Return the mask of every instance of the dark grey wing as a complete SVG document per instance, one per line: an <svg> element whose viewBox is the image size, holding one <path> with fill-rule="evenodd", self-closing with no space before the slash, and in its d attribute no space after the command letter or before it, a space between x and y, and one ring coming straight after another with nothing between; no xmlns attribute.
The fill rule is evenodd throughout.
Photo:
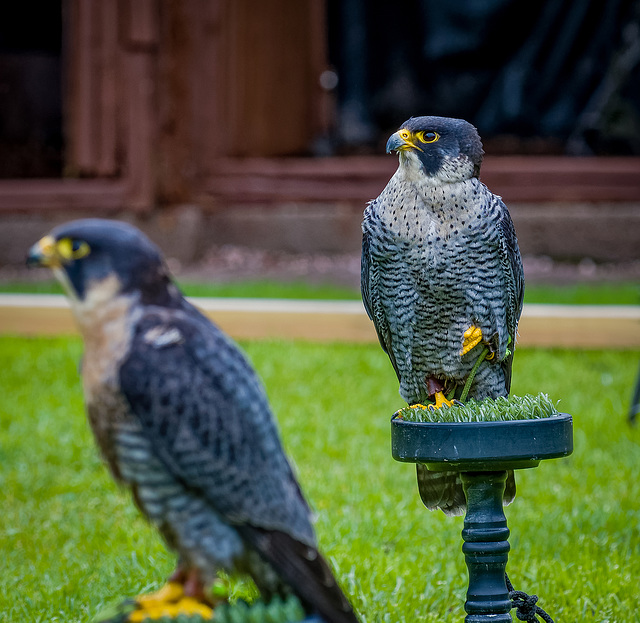
<svg viewBox="0 0 640 623"><path fill-rule="evenodd" d="M194 309L149 313L137 323L129 354L120 367L120 386L125 398L139 421L155 453L172 475L188 490L205 499L220 517L232 524L247 522L268 530L281 530L308 544L315 544L309 510L286 458L264 391L251 366L233 343Z"/></svg>
<svg viewBox="0 0 640 623"><path fill-rule="evenodd" d="M364 230L362 241L361 268L361 295L366 312L373 323L382 349L388 356L399 379L399 371L392 348L390 328L380 302L380 296L378 288L378 267L372 259L370 249L370 234Z"/></svg>
<svg viewBox="0 0 640 623"><path fill-rule="evenodd" d="M310 612L318 611L329 621L340 623L358 623L351 607L317 549L309 509L284 453L264 391L253 369L234 343L194 309L184 306L186 310L149 315L138 323L129 355L120 368L121 389L133 412L139 419L155 453L176 480L195 495L204 499L217 514L234 527L243 539L265 559L285 582L293 588Z"/></svg>
<svg viewBox="0 0 640 623"><path fill-rule="evenodd" d="M512 341L509 347L511 354L501 362L504 371L507 391L510 390L512 362L518 323L522 311L524 295L524 272L514 226L506 205L502 202L501 198L496 196L500 211L500 218L498 225L501 235L500 245L501 260L507 284L507 319L508 331Z"/></svg>
<svg viewBox="0 0 640 623"><path fill-rule="evenodd" d="M367 232L363 232L362 240L361 261L361 293L364 306L368 316L373 322L373 307L371 297L371 274L372 266L370 254L370 234Z"/></svg>
<svg viewBox="0 0 640 623"><path fill-rule="evenodd" d="M338 585L328 564L316 549L304 545L282 532L274 531L266 531L246 524L238 527L238 531L244 540L252 545L273 567L288 584L293 587L303 604L307 613L319 613L327 623L359 623L349 602Z"/></svg>

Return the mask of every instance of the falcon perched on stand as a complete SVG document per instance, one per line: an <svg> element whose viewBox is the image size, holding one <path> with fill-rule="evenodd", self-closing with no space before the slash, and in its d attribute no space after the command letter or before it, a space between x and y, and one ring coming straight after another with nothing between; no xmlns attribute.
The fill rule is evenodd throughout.
<svg viewBox="0 0 640 623"><path fill-rule="evenodd" d="M266 395L252 367L234 343L186 300L170 279L160 251L139 230L127 224L97 219L73 221L56 228L32 247L27 263L51 267L66 291L85 346L82 362L83 385L89 421L98 445L115 479L131 490L139 509L159 530L169 547L178 553L178 567L165 587L155 594L136 598L140 608L128 620L159 617L162 613L211 615L214 599L207 590L219 570L250 574L265 600L294 593L308 613L318 613L326 623L357 623L356 617L318 549L309 509L283 450Z"/></svg>
<svg viewBox="0 0 640 623"><path fill-rule="evenodd" d="M501 198L491 193L478 179L483 153L481 141L476 129L464 120L426 116L408 119L389 139L386 151L399 154L399 167L378 198L369 203L364 213L361 285L365 307L376 328L381 345L390 358L400 382L400 394L408 404L439 408L459 398L476 362L468 396L477 400L509 394L514 344L523 301L524 285L523 269L512 220ZM430 509L440 508L447 514L462 514L466 503L459 476L452 472L431 472L418 463L418 485L423 502ZM509 472L504 502L510 502L516 493L513 472Z"/></svg>

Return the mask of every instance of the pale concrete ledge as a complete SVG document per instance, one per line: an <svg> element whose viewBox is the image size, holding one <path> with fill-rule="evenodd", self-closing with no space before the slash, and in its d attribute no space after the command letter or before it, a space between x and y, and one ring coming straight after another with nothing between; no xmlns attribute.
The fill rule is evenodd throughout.
<svg viewBox="0 0 640 623"><path fill-rule="evenodd" d="M360 301L329 301L219 298L194 298L190 300L234 338L277 338L319 341L376 342L377 337ZM525 305L519 328L518 345L525 346L632 349L640 347L640 306L593 306ZM76 330L67 301L62 295L36 295L0 294L0 334L43 335L75 334Z"/></svg>

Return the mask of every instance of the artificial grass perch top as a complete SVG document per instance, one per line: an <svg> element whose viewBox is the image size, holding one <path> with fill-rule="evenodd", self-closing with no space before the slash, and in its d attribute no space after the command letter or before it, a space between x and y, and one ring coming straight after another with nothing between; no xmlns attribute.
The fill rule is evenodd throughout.
<svg viewBox="0 0 640 623"><path fill-rule="evenodd" d="M420 406L408 406L399 410L395 415L396 418L412 422L444 422L448 423L461 422L490 422L535 419L557 416L559 412L547 394L541 393L536 396L532 395L491 398L486 398L481 401L471 399L464 403L455 403L451 406L436 409Z"/></svg>

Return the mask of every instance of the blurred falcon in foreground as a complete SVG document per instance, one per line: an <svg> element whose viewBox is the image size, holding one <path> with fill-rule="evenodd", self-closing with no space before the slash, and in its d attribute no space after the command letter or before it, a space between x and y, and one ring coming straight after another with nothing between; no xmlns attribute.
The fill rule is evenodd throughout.
<svg viewBox="0 0 640 623"><path fill-rule="evenodd" d="M207 590L219 570L250 574L265 600L294 592L307 612L319 614L326 623L356 623L356 617L318 549L308 507L283 450L266 395L252 367L231 340L183 298L169 276L159 250L139 230L125 223L90 218L63 224L31 247L28 264L51 267L66 291L85 346L82 367L83 385L89 420L98 445L115 479L129 488L143 514L155 524L171 549L178 553L178 568L160 592L137 598L140 608L129 620L156 618L162 613L210 615L215 600Z"/></svg>
<svg viewBox="0 0 640 623"><path fill-rule="evenodd" d="M400 166L378 198L368 204L364 214L361 283L364 305L376 329L382 347L389 356L399 380L401 397L409 404L438 408L460 398L466 381L471 377L468 396L477 400L509 394L514 344L523 301L524 285L523 269L512 220L501 198L491 193L478 179L484 151L477 130L464 120L435 117L418 117L407 120L387 142L387 152L396 151ZM466 502L459 477L453 472L431 472L418 463L418 488L427 508L441 508L447 515L464 513ZM515 480L510 471L505 492L505 503L515 496Z"/></svg>

